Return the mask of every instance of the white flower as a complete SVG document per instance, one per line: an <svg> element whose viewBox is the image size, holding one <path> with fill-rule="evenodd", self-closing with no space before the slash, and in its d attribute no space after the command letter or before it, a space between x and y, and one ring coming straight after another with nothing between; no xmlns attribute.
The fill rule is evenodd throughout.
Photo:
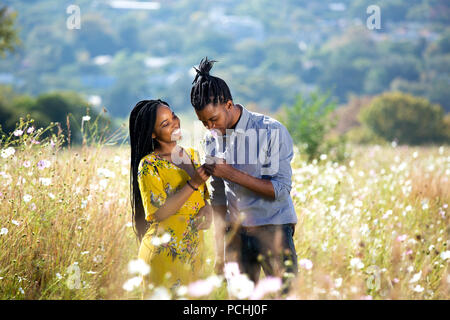
<svg viewBox="0 0 450 320"><path fill-rule="evenodd" d="M115 178L115 173L112 171L108 169L104 168L101 168L97 169L97 175L106 177L107 178Z"/></svg>
<svg viewBox="0 0 450 320"><path fill-rule="evenodd" d="M409 282L410 283L414 283L420 280L422 273L422 271L417 272L419 273L414 274L412 278Z"/></svg>
<svg viewBox="0 0 450 320"><path fill-rule="evenodd" d="M442 252L440 255L441 259L446 260L450 259L450 251L449 250Z"/></svg>
<svg viewBox="0 0 450 320"><path fill-rule="evenodd" d="M418 285L417 285L413 288L413 292L414 291L419 293L424 291L424 288L422 286Z"/></svg>
<svg viewBox="0 0 450 320"><path fill-rule="evenodd" d="M335 279L334 283L336 288L339 288L342 284L342 280L344 279L340 278L336 278L338 279Z"/></svg>
<svg viewBox="0 0 450 320"><path fill-rule="evenodd" d="M265 295L269 293L276 292L280 289L282 285L282 281L281 279L277 277L273 277L269 276L259 281L257 285L250 298L251 299L262 299Z"/></svg>
<svg viewBox="0 0 450 320"><path fill-rule="evenodd" d="M158 287L154 289L153 294L147 299L152 300L170 300L171 298L170 292L169 292L167 288L163 287Z"/></svg>
<svg viewBox="0 0 450 320"><path fill-rule="evenodd" d="M195 297L199 297L207 295L215 288L220 286L222 282L222 278L218 276L213 275L204 280L198 280L194 282L189 284L186 291L190 296Z"/></svg>
<svg viewBox="0 0 450 320"><path fill-rule="evenodd" d="M108 180L107 179L103 179L99 181L99 184L102 190L106 189L106 188L108 184Z"/></svg>
<svg viewBox="0 0 450 320"><path fill-rule="evenodd" d="M138 260L133 260L128 263L128 270L130 274L139 274L143 276L148 274L150 271L150 267L145 261L141 259L136 259Z"/></svg>
<svg viewBox="0 0 450 320"><path fill-rule="evenodd" d="M18 129L16 130L15 130L13 134L15 135L13 136L21 136L23 133L23 131L19 129Z"/></svg>
<svg viewBox="0 0 450 320"><path fill-rule="evenodd" d="M360 200L358 198L355 202L355 206L358 207L362 207L363 206L363 202Z"/></svg>
<svg viewBox="0 0 450 320"><path fill-rule="evenodd" d="M237 262L229 262L224 265L224 274L227 279L230 278L237 276L240 274L239 266Z"/></svg>
<svg viewBox="0 0 450 320"><path fill-rule="evenodd" d="M33 133L35 128L34 127L30 127L27 129L27 133L29 134Z"/></svg>
<svg viewBox="0 0 450 320"><path fill-rule="evenodd" d="M84 116L82 118L83 123L85 121L90 121L91 117L88 115Z"/></svg>
<svg viewBox="0 0 450 320"><path fill-rule="evenodd" d="M188 287L184 285L180 285L176 291L177 295L180 296L185 296L188 292Z"/></svg>
<svg viewBox="0 0 450 320"><path fill-rule="evenodd" d="M350 265L355 268L357 269L361 269L364 268L364 263L358 258L352 258L350 262Z"/></svg>
<svg viewBox="0 0 450 320"><path fill-rule="evenodd" d="M6 235L8 233L8 229L6 228L2 228L0 231L0 235Z"/></svg>
<svg viewBox="0 0 450 320"><path fill-rule="evenodd" d="M1 151L1 157L3 158L7 158L13 155L14 155L15 151L16 150L12 147L8 147L8 148Z"/></svg>
<svg viewBox="0 0 450 320"><path fill-rule="evenodd" d="M386 212L382 217L382 219L386 219L387 218L391 215L392 215L393 211L391 210L390 210L386 211Z"/></svg>
<svg viewBox="0 0 450 320"><path fill-rule="evenodd" d="M313 265L313 263L308 259L300 259L299 262L299 266L303 267L304 269L308 270L312 269Z"/></svg>
<svg viewBox="0 0 450 320"><path fill-rule="evenodd" d="M11 220L11 223L17 226L21 225L20 224L19 222L15 220Z"/></svg>
<svg viewBox="0 0 450 320"><path fill-rule="evenodd" d="M89 254L89 251L85 251L81 252L81 255L84 255Z"/></svg>
<svg viewBox="0 0 450 320"><path fill-rule="evenodd" d="M171 235L168 233L167 233L163 234L163 235L160 240L161 240L161 244L164 244L170 242L171 238Z"/></svg>
<svg viewBox="0 0 450 320"><path fill-rule="evenodd" d="M51 162L47 160L40 160L37 164L38 169L41 170L46 169L44 168L49 168L51 166Z"/></svg>
<svg viewBox="0 0 450 320"><path fill-rule="evenodd" d="M138 287L141 283L142 281L142 277L140 277L136 276L126 281L123 286L123 289L127 291L131 291Z"/></svg>
<svg viewBox="0 0 450 320"><path fill-rule="evenodd" d="M55 197L53 193L49 193L48 195L51 199L55 199Z"/></svg>
<svg viewBox="0 0 450 320"><path fill-rule="evenodd" d="M231 295L234 296L239 299L245 299L249 297L253 292L254 288L254 282L249 279L248 278L246 274L240 274L231 278L227 279L228 283L228 288Z"/></svg>
<svg viewBox="0 0 450 320"><path fill-rule="evenodd" d="M63 278L62 277L60 273L56 273L56 277L59 279Z"/></svg>
<svg viewBox="0 0 450 320"><path fill-rule="evenodd" d="M42 185L47 186L51 185L52 181L52 179L50 178L41 178L43 177L39 178L39 181Z"/></svg>
<svg viewBox="0 0 450 320"><path fill-rule="evenodd" d="M155 236L153 238L152 236L151 243L155 246L159 246L161 243L161 239L159 237Z"/></svg>
<svg viewBox="0 0 450 320"><path fill-rule="evenodd" d="M31 195L25 194L23 198L24 202L28 202L31 201L32 197Z"/></svg>
<svg viewBox="0 0 450 320"><path fill-rule="evenodd" d="M101 255L97 255L93 257L94 264L95 263L101 263L103 260L103 256Z"/></svg>

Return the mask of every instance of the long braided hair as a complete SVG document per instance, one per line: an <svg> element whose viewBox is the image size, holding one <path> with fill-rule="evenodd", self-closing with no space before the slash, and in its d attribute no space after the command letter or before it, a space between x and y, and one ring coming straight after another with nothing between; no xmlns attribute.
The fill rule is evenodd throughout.
<svg viewBox="0 0 450 320"><path fill-rule="evenodd" d="M191 103L194 108L199 111L203 109L207 105L212 102L214 106L219 103L225 103L229 100L232 100L232 96L229 88L225 81L220 78L210 75L209 73L213 66L215 60L209 60L206 58L202 59L198 68L194 67L197 73L193 82L192 83L193 85L191 89Z"/></svg>
<svg viewBox="0 0 450 320"><path fill-rule="evenodd" d="M145 213L143 205L137 177L139 164L141 159L148 154L154 151L158 144L156 140L151 137L155 126L157 110L160 105L164 105L169 106L168 103L159 99L157 100L143 100L138 102L130 113L129 122L129 129L131 152L130 175L130 196L132 208L133 227L140 243L148 227L148 223L145 218Z"/></svg>

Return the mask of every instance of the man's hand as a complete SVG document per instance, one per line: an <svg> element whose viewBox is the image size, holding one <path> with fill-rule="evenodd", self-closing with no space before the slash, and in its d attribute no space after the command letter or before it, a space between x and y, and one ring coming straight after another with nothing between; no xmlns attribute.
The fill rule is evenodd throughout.
<svg viewBox="0 0 450 320"><path fill-rule="evenodd" d="M220 158L213 158L215 162L211 164L207 164L207 163L203 165L207 174L210 175L214 175L215 177L228 179L226 178L228 178L233 174L236 169L231 166L231 165L227 164L225 160Z"/></svg>

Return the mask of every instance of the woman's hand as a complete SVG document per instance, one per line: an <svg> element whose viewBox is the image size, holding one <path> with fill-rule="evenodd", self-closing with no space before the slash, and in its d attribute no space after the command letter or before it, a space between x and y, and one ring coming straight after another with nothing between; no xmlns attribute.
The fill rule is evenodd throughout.
<svg viewBox="0 0 450 320"><path fill-rule="evenodd" d="M194 187L197 188L207 181L210 176L206 171L204 167L204 165L203 165L198 168L197 168L195 173L193 177L191 178L190 183L193 184Z"/></svg>
<svg viewBox="0 0 450 320"><path fill-rule="evenodd" d="M199 211L196 216L196 222L198 231L199 230L205 230L210 228L212 221L212 209L211 205L207 204L206 205L202 207Z"/></svg>

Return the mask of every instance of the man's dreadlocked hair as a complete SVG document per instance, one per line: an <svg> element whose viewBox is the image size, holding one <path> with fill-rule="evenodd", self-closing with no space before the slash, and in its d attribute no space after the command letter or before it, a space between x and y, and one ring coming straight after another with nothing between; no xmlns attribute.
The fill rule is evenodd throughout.
<svg viewBox="0 0 450 320"><path fill-rule="evenodd" d="M228 87L224 80L210 75L209 73L215 61L216 60L209 60L206 58L201 60L198 69L194 67L197 73L195 77L191 91L191 103L196 110L200 111L207 105L212 102L215 106L218 103L225 103L229 100L232 100L232 96Z"/></svg>

